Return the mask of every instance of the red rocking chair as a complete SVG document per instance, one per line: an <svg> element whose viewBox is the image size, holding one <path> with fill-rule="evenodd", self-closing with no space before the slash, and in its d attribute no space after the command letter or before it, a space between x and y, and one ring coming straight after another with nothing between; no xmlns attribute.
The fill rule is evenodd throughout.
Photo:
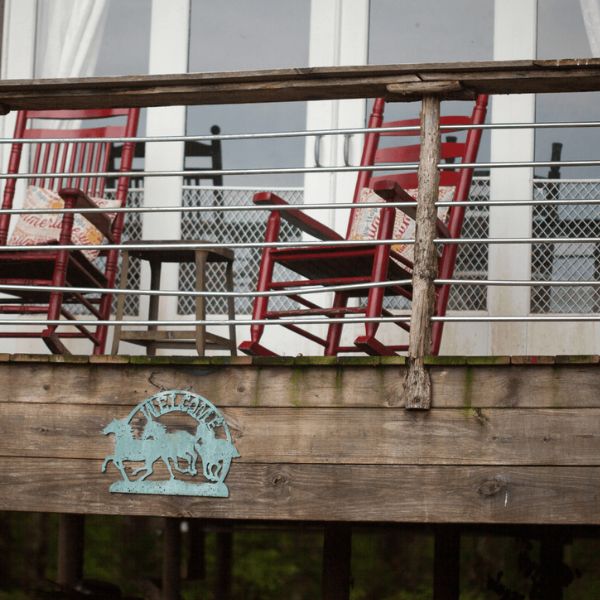
<svg viewBox="0 0 600 600"><path fill-rule="evenodd" d="M256 291L289 290L287 296L300 307L288 310L269 310L269 297L256 297L253 306L253 320L276 320L284 327L322 346L326 355L362 351L372 355L391 355L408 350L405 344L385 345L376 338L379 322L366 322L364 334L356 338L353 345L341 346L342 322L329 323L326 338L322 338L294 323L286 323L285 318L321 316L338 319L348 316L393 317L394 313L384 307L384 298L394 296L411 299L411 285L394 285L334 292L331 306L319 306L298 293L304 286L322 286L324 292L331 286L360 283L376 283L412 279L411 245L402 245L400 237L414 238L414 229L410 222L415 208L408 207L403 211L390 207L351 209L346 238L299 210L272 210L267 222L265 242L277 243L281 219L285 219L313 237L324 241L372 239L374 244L363 245L284 247L271 247L263 249ZM372 171L360 171L352 202L377 201L415 201L418 185L416 172L374 176ZM383 137L418 137L418 131L368 133L366 138L360 166L419 161L420 143L391 147L378 147ZM458 164L475 162L481 137L481 129L467 129L464 142L446 141L441 142L441 159ZM472 169L444 170L440 174L440 196L445 200L464 201L468 199L473 173ZM461 131L465 126L484 123L487 107L487 96L479 95L470 116L442 116L439 123L452 126L452 132ZM444 218L438 213L438 237L460 237L466 207L458 205L450 208ZM368 124L368 128L418 126L419 119L383 123L384 99L376 99ZM250 339L239 346L240 350L251 355L274 355L261 344L264 324L251 325ZM438 265L438 278L451 279L456 261L457 244L448 244L443 247ZM435 315L445 315L450 288L448 284L437 287ZM286 204L285 200L272 193L265 192L254 195L254 204L265 206ZM444 325L436 321L433 328L431 354L438 354ZM273 277L277 264L300 276L282 281ZM377 239L398 239L398 245L377 244ZM349 298L366 298L362 305L348 306ZM408 331L409 325L402 320L392 322Z"/></svg>
<svg viewBox="0 0 600 600"><path fill-rule="evenodd" d="M127 175L116 178L115 200L104 200L106 180L100 176L81 177L81 173L99 173L107 171L111 142L84 142L80 138L133 137L137 132L139 109L22 111L17 114L14 138L22 139L61 138L60 142L37 142L12 145L8 168L8 174L18 174L24 147L29 149L29 165L24 170L35 175L29 178L23 209L50 209L43 214L0 214L0 284L19 286L36 286L35 290L16 288L0 299L0 314L43 315L49 322L64 319L68 329L56 324L45 324L36 331L23 330L19 325L11 331L0 330L0 338L41 338L53 353L68 353L63 339L83 338L92 342L94 355L103 353L107 335L107 325L88 327L77 323L77 306L84 307L87 312L85 319L109 320L112 294L108 293L72 292L39 289L44 287L113 289L117 270L118 251L47 250L35 249L36 245L101 244L104 238L112 244L120 243L125 213L110 213L110 208L125 206L129 183ZM8 179L4 188L3 209L12 209L16 186L16 179ZM127 142L123 150L120 167L121 172L131 171L134 144ZM53 213L52 209L63 208L108 208L106 213ZM75 129L56 128L56 120L73 123ZM31 246L31 250L12 250L10 246ZM54 173L69 174L61 178L49 178ZM94 120L88 125L81 125L87 120ZM97 261L98 253L104 257Z"/></svg>

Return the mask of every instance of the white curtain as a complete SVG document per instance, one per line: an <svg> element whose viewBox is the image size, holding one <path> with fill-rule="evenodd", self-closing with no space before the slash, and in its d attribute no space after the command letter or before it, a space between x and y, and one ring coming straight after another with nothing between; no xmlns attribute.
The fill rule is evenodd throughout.
<svg viewBox="0 0 600 600"><path fill-rule="evenodd" d="M39 4L40 10L38 24L38 44L35 77L40 78L84 77L93 75L104 30L109 0L47 0Z"/></svg>
<svg viewBox="0 0 600 600"><path fill-rule="evenodd" d="M592 56L595 57L600 57L600 0L580 0L580 5L587 36Z"/></svg>

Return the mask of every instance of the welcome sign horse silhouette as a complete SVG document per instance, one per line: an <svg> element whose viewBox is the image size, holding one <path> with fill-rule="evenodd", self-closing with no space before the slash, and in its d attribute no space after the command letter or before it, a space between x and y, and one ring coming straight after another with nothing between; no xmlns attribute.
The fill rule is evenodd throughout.
<svg viewBox="0 0 600 600"><path fill-rule="evenodd" d="M113 483L109 488L111 492L121 493L227 497L230 493L224 482L229 470L232 459L240 456L233 443L227 422L218 409L204 397L187 391L171 390L158 393L139 404L124 419L115 419L104 428L102 433L114 436L114 452L104 460L101 471L105 473L111 461L123 478ZM162 464L168 477L156 474L156 467ZM126 463L136 463L135 468ZM194 425L190 432L191 419ZM169 418L169 424L164 423Z"/></svg>

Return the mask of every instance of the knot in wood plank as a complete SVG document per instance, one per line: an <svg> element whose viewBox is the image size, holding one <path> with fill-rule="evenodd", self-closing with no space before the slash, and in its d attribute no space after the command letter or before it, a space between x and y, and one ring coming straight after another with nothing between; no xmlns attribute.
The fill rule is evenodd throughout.
<svg viewBox="0 0 600 600"><path fill-rule="evenodd" d="M501 493L507 489L508 483L504 477L500 476L496 476L492 478L481 482L477 489L479 495L486 498L495 496Z"/></svg>

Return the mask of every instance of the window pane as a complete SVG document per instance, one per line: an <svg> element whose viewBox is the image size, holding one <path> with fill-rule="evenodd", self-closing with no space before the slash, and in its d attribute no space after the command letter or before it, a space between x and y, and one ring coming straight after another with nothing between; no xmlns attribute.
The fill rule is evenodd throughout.
<svg viewBox="0 0 600 600"><path fill-rule="evenodd" d="M151 12L151 3L144 0L110 0L108 10L106 25L100 47L97 66L95 76L112 76L144 74L148 73Z"/></svg>
<svg viewBox="0 0 600 600"><path fill-rule="evenodd" d="M251 2L244 0L228 0L219 2L192 1L189 71L235 71L304 66L308 63L310 2L293 0L258 0ZM265 104L190 107L188 114L188 133L193 134L207 134L213 124L217 124L223 133L245 133L305 129L306 103L273 103ZM223 146L223 162L225 168L251 168L304 166L304 139L278 139L272 140L227 141ZM276 177L226 177L226 183L232 185L302 185L302 176L283 175Z"/></svg>
<svg viewBox="0 0 600 600"><path fill-rule="evenodd" d="M442 62L460 61L491 60L493 49L493 1L483 2L479 0L454 0L450 2L441 2L437 0L371 0L369 48L369 64L376 64Z"/></svg>

